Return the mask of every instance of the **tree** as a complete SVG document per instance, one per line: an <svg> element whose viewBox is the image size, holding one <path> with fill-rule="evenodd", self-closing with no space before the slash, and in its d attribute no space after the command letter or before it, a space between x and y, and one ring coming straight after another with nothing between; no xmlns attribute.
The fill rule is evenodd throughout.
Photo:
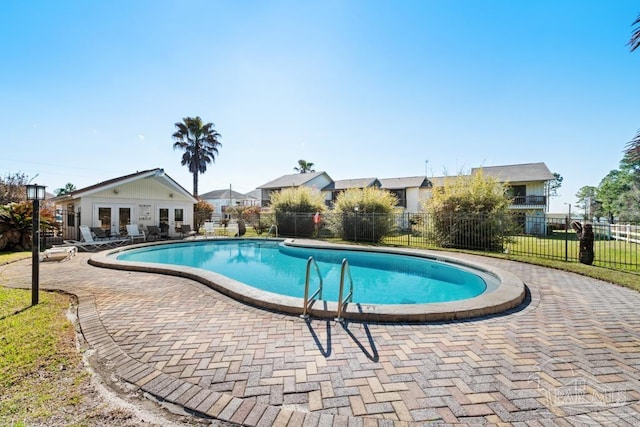
<svg viewBox="0 0 640 427"><path fill-rule="evenodd" d="M598 190L597 187L589 186L582 186L576 194L577 202L578 200L577 207L584 211L583 220L591 220L596 213L597 199L597 194Z"/></svg>
<svg viewBox="0 0 640 427"><path fill-rule="evenodd" d="M76 186L71 183L66 183L65 187L56 189L54 192L57 196L59 196L72 193L76 190Z"/></svg>
<svg viewBox="0 0 640 427"><path fill-rule="evenodd" d="M632 26L636 26L636 28L632 30L632 35L628 43L631 52L635 51L640 45L640 15L638 15L638 16L634 22L633 22Z"/></svg>
<svg viewBox="0 0 640 427"><path fill-rule="evenodd" d="M214 123L209 123L203 124L202 120L198 115L195 118L189 117L184 118L182 122L175 123L175 127L178 129L172 136L176 142L173 145L174 150L178 148L185 151L181 160L181 165L188 166L189 171L193 174L193 196L198 198L198 175L205 173L208 164L215 162L215 158L218 154L218 149L222 144L217 140L222 137L214 128Z"/></svg>
<svg viewBox="0 0 640 427"><path fill-rule="evenodd" d="M314 168L313 170L314 163L305 161L305 160L300 159L302 160L298 160L298 163L299 167L293 167L295 168L293 169L302 174L310 172L315 172Z"/></svg>
<svg viewBox="0 0 640 427"><path fill-rule="evenodd" d="M28 182L28 177L24 173L18 172L16 173L7 173L4 177L0 177L0 205L5 205L9 203L14 203L21 202L26 200L26 195L25 186Z"/></svg>
<svg viewBox="0 0 640 427"><path fill-rule="evenodd" d="M214 206L205 200L199 199L194 208L194 221L196 230L199 230L203 223L210 220L212 215L215 210Z"/></svg>
<svg viewBox="0 0 640 427"><path fill-rule="evenodd" d="M640 187L635 183L633 183L628 191L622 193L617 202L620 209L619 218L621 222L634 222L632 223L640 222Z"/></svg>
<svg viewBox="0 0 640 427"><path fill-rule="evenodd" d="M621 168L626 169L631 169L636 176L637 174L638 181L640 181L640 131L639 129L634 138L630 141L627 144L624 151L624 156L621 162Z"/></svg>
<svg viewBox="0 0 640 427"><path fill-rule="evenodd" d="M607 216L609 222L613 223L616 217L620 215L622 208L620 200L623 194L631 189L631 177L628 171L622 170L612 170L603 178L599 184L597 194L597 199L601 204L603 214Z"/></svg>
<svg viewBox="0 0 640 427"><path fill-rule="evenodd" d="M563 177L558 173L553 173L554 179L552 180L547 182L547 192L548 196L553 197L559 196L558 195L558 190L561 186L563 181Z"/></svg>

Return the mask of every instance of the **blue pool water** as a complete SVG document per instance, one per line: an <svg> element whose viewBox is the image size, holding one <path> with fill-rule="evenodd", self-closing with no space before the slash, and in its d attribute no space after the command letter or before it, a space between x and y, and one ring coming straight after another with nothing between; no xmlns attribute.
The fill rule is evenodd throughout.
<svg viewBox="0 0 640 427"><path fill-rule="evenodd" d="M469 269L419 257L371 252L308 248L289 246L277 241L241 240L219 240L155 246L125 251L118 254L117 260L181 265L209 270L262 290L295 297L303 298L306 267L309 256L313 256L319 267L324 283L323 300L338 301L341 263L344 258L348 260L354 285L353 302L372 304L410 304L454 301L475 297L488 289L485 279ZM310 294L317 288L318 282L315 270L311 271Z"/></svg>

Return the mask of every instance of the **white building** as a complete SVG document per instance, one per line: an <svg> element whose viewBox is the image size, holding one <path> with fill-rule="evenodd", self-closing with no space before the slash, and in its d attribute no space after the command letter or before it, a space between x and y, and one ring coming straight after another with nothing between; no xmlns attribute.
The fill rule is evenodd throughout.
<svg viewBox="0 0 640 427"><path fill-rule="evenodd" d="M69 231L68 238L78 238L74 232L79 226L100 227L114 235L126 234L126 224L136 224L143 229L152 224L165 229L170 237L179 236L181 225L193 225L193 205L198 202L191 194L165 173L163 169L157 168L112 179L53 198L49 201L54 203L57 211L63 213L63 226Z"/></svg>

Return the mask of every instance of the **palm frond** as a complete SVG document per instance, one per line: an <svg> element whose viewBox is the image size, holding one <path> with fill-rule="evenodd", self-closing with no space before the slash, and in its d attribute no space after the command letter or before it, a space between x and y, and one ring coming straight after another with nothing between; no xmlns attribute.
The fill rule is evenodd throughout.
<svg viewBox="0 0 640 427"><path fill-rule="evenodd" d="M628 43L631 52L635 51L640 45L640 15L638 15L638 16L634 22L633 22L632 26L638 26L633 30L632 35L630 40Z"/></svg>

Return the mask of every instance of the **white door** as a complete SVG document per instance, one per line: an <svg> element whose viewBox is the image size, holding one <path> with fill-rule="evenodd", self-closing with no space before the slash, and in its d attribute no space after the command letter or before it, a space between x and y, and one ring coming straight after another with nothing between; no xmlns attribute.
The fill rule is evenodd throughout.
<svg viewBox="0 0 640 427"><path fill-rule="evenodd" d="M184 209L175 207L159 207L156 212L159 224L161 231L166 224L168 228L167 230L170 236L172 236L178 233L180 228L184 222Z"/></svg>
<svg viewBox="0 0 640 427"><path fill-rule="evenodd" d="M126 234L126 225L131 223L133 207L129 205L94 205L93 226L100 227L114 235L121 235Z"/></svg>

